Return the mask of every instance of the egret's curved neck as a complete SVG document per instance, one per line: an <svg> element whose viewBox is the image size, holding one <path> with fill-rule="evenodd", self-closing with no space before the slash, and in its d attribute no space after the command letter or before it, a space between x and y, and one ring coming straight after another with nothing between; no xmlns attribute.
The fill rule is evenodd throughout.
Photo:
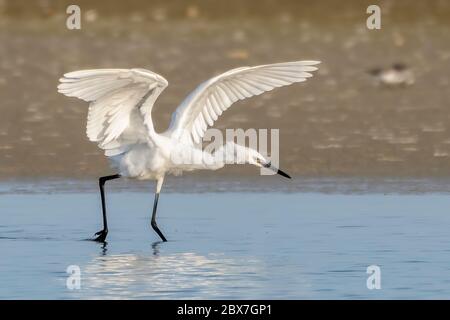
<svg viewBox="0 0 450 320"><path fill-rule="evenodd" d="M248 163L249 148L239 145L232 141L228 141L226 144L218 148L213 154L209 154L212 159L206 165L207 168L213 170L224 167L227 164L239 164Z"/></svg>
<svg viewBox="0 0 450 320"><path fill-rule="evenodd" d="M253 150L237 144L233 142L227 142L225 145L221 146L212 152L207 151L190 145L180 144L175 145L175 148L172 148L170 155L171 160L174 167L184 170L202 169L215 170L222 168L227 164L240 164L249 163L249 155ZM170 139L164 135L155 134L160 137L158 139L162 140L166 139L166 143L170 143Z"/></svg>

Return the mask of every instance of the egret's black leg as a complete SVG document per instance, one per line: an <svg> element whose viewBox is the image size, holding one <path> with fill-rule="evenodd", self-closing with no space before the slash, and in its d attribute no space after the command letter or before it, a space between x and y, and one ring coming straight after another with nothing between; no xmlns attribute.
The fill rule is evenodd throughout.
<svg viewBox="0 0 450 320"><path fill-rule="evenodd" d="M155 194L155 198L154 203L152 216L151 221L151 225L155 232L159 235L162 240L162 241L166 242L167 241L165 237L159 229L156 222L156 214L159 196L159 192L158 192L156 193Z"/></svg>
<svg viewBox="0 0 450 320"><path fill-rule="evenodd" d="M100 177L99 180L99 185L101 196L102 207L103 221L103 230L100 231L94 234L97 236L93 241L104 242L108 233L107 219L106 214L106 208L105 201L104 186L106 181L115 179L120 178L120 174L117 174L108 176Z"/></svg>

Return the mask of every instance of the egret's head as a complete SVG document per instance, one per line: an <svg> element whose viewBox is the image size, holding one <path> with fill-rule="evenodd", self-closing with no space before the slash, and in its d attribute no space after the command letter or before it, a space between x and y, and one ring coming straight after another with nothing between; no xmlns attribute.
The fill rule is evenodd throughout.
<svg viewBox="0 0 450 320"><path fill-rule="evenodd" d="M226 144L224 149L220 149L217 153L218 156L225 157L221 160L228 164L251 164L256 166L260 168L265 168L270 170L286 178L292 178L287 174L272 164L270 160L254 149L242 146L231 141Z"/></svg>
<svg viewBox="0 0 450 320"><path fill-rule="evenodd" d="M265 168L270 170L286 178L291 179L291 177L287 174L278 168L273 165L269 159L265 157L254 149L247 149L248 155L248 163L256 166L261 168Z"/></svg>

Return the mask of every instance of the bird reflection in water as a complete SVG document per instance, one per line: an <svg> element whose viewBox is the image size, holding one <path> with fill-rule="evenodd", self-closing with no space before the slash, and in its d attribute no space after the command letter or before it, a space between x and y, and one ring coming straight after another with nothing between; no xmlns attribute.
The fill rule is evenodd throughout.
<svg viewBox="0 0 450 320"><path fill-rule="evenodd" d="M101 253L82 268L83 272L83 290L79 292L84 298L106 298L110 299L119 298L209 298L222 296L227 292L234 291L236 286L249 292L253 290L260 290L262 284L269 276L260 260L252 258L246 258L234 259L218 253L214 254L202 255L192 252L170 253L160 252L160 245L162 241L152 243L151 250L148 254L107 254L107 243L103 244ZM245 278L241 276L244 272Z"/></svg>

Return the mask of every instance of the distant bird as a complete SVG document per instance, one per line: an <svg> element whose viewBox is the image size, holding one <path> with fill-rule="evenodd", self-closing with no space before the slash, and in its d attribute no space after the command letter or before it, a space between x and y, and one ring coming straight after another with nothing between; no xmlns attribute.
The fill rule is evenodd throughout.
<svg viewBox="0 0 450 320"><path fill-rule="evenodd" d="M374 68L368 71L370 75L371 75L376 79L377 83L385 86L390 87L406 86L414 84L415 80L412 70L405 65L401 63L394 63L391 67L383 69L384 68Z"/></svg>
<svg viewBox="0 0 450 320"><path fill-rule="evenodd" d="M84 70L67 73L60 80L58 91L66 96L75 97L90 102L87 125L87 135L90 140L96 142L110 160L113 167L118 170L117 174L105 176L99 178L103 218L103 229L95 234L95 241L105 242L108 231L105 202L104 186L106 181L122 177L144 180L156 180L156 191L151 221L151 225L162 240L167 240L156 224L156 214L159 194L166 174L178 174L184 171L203 169L215 170L224 167L227 155L239 153L245 157L245 163L268 168L285 177L291 177L272 165L270 161L257 151L231 142L226 143L212 154L201 150L201 141L208 127L213 125L214 121L236 101L262 94L275 88L306 80L316 68L318 61L297 61L250 67L243 67L234 69L212 78L201 84L190 94L183 101L174 112L168 129L160 134L155 132L151 114L155 101L169 83L163 77L151 71L143 69L106 69ZM174 154L199 156L203 161L192 163L174 160Z"/></svg>

